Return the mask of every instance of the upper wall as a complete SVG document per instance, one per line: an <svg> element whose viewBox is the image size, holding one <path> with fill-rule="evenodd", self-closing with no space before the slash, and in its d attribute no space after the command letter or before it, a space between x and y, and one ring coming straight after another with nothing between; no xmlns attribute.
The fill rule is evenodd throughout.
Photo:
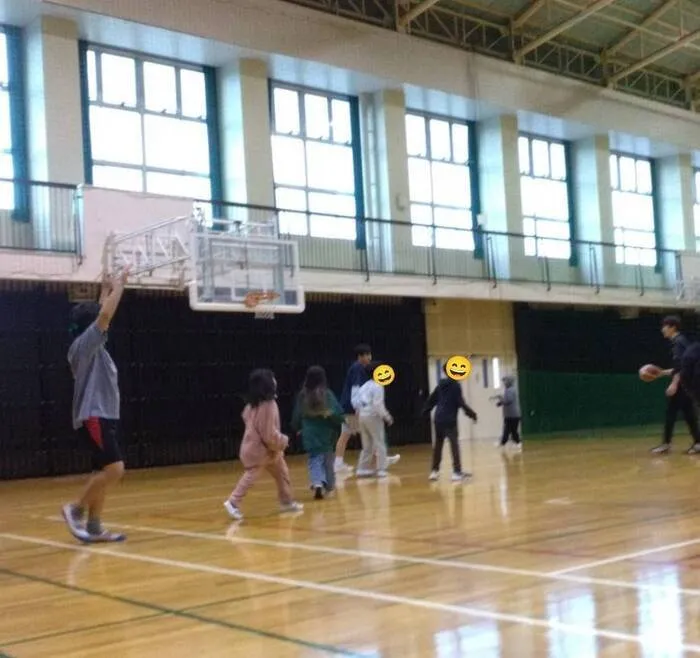
<svg viewBox="0 0 700 658"><path fill-rule="evenodd" d="M689 112L538 71L325 14L277 0L237 0L236 4L211 0L148 0L62 0L64 6L236 45L248 55L274 53L304 61L325 63L346 73L324 71L329 78L341 76L342 80L326 80L322 86L353 86L352 72L365 75L361 83L386 87L411 85L480 100L477 110L481 118L490 113L526 111L558 117L602 131L612 130L646 137L673 145L682 150L700 149L700 117ZM300 66L292 75L304 76L308 66ZM323 68L315 70L317 75L324 76ZM373 91L367 88L352 91Z"/></svg>

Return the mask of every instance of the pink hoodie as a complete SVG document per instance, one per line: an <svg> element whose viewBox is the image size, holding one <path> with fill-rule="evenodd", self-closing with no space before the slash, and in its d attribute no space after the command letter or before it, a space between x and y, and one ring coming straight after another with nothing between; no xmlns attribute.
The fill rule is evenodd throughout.
<svg viewBox="0 0 700 658"><path fill-rule="evenodd" d="M242 413L242 417L245 423L245 430L240 450L239 457L245 469L261 466L275 458L286 449L289 441L288 437L280 432L280 425L279 408L275 400L263 402L254 408L247 404Z"/></svg>

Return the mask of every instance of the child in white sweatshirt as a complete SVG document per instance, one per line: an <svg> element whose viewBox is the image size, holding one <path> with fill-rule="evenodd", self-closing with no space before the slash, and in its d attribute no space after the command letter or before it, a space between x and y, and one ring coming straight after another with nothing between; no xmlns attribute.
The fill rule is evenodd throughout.
<svg viewBox="0 0 700 658"><path fill-rule="evenodd" d="M388 459L385 432L385 424L392 425L394 420L385 407L385 392L384 387L374 381L372 377L375 368L381 364L374 362L368 368L370 379L360 387L353 392L352 404L358 413L362 447L356 474L360 477L366 477L376 475L372 468L372 458L376 456L377 467L376 476L382 478L387 476Z"/></svg>

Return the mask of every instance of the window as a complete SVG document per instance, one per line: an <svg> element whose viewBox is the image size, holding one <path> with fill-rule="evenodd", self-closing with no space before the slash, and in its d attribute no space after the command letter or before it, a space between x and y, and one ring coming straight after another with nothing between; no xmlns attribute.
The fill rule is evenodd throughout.
<svg viewBox="0 0 700 658"><path fill-rule="evenodd" d="M695 233L696 247L696 251L700 251L700 170L695 170L694 175L694 204L693 208L694 218Z"/></svg>
<svg viewBox="0 0 700 658"><path fill-rule="evenodd" d="M317 91L297 89L274 83L272 87L272 151L276 206L283 211L279 213L280 232L284 234L350 240L356 239L356 191L362 186L355 178L355 162L357 145L353 144L354 123L357 119L353 110L353 99Z"/></svg>
<svg viewBox="0 0 700 658"><path fill-rule="evenodd" d="M12 152L12 138L10 116L9 56L7 38L4 32L0 31L0 179L10 179L14 177L14 172ZM14 192L12 183L0 181L0 210L10 210L14 208Z"/></svg>
<svg viewBox="0 0 700 658"><path fill-rule="evenodd" d="M474 250L472 195L472 176L476 175L474 164L470 160L470 126L465 122L408 112L406 116L406 128L412 232L412 243L416 246L431 246L448 249Z"/></svg>
<svg viewBox="0 0 700 658"><path fill-rule="evenodd" d="M535 137L519 136L519 165L520 169L523 218L524 248L526 255L559 259L569 259L571 255L570 230L570 209L567 178L567 153L564 143Z"/></svg>
<svg viewBox="0 0 700 658"><path fill-rule="evenodd" d="M90 46L86 52L87 87L90 134L92 183L97 186L142 192L207 199L212 198L210 162L210 138L207 120L207 95L204 69L192 66L158 61L117 51Z"/></svg>
<svg viewBox="0 0 700 658"><path fill-rule="evenodd" d="M657 262L654 207L653 200L652 165L650 160L617 154L610 154L610 166L613 208L614 242L616 246L616 263L631 265L655 266Z"/></svg>

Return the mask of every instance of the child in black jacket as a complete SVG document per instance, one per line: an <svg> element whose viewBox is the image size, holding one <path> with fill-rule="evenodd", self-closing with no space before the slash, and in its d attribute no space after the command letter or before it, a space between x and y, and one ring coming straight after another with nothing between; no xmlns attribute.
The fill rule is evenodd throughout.
<svg viewBox="0 0 700 658"><path fill-rule="evenodd" d="M446 377L440 381L429 397L423 409L423 414L429 414L433 408L436 408L434 420L436 438L433 453L432 466L429 480L438 480L444 440L448 438L450 442L453 462L453 481L460 481L472 476L462 471L459 444L458 440L457 415L460 409L476 423L477 415L466 403L463 397L460 383Z"/></svg>

